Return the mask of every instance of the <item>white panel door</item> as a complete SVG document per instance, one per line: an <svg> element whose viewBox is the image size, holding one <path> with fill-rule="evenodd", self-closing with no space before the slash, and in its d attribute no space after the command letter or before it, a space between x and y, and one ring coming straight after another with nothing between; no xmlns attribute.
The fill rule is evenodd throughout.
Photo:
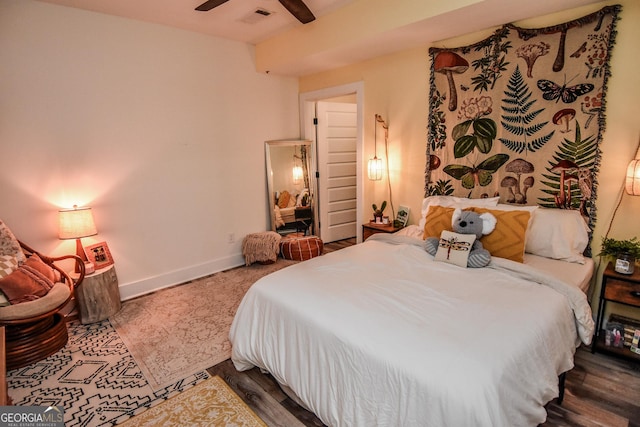
<svg viewBox="0 0 640 427"><path fill-rule="evenodd" d="M355 237L357 232L357 212L356 208L357 186L356 174L357 168L357 105L344 103L317 102L317 136L320 208L320 237L326 243L348 238Z"/></svg>

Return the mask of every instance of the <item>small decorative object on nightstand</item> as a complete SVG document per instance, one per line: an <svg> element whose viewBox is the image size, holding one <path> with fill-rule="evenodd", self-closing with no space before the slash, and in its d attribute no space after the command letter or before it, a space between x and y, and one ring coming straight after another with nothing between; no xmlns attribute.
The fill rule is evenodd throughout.
<svg viewBox="0 0 640 427"><path fill-rule="evenodd" d="M392 224L380 224L372 222L362 224L363 230L363 242L369 237L374 234L381 233L394 233L400 230L403 227L396 227Z"/></svg>
<svg viewBox="0 0 640 427"><path fill-rule="evenodd" d="M594 338L592 346L592 352L600 351L610 353L614 355L637 361L640 361L640 355L633 352L626 346L618 347L614 345L605 345L606 331L602 330L605 310L608 302L612 302L640 309L640 272L636 272L632 274L623 274L616 272L612 263L609 263L606 268L603 274L601 290L596 322L596 335Z"/></svg>
<svg viewBox="0 0 640 427"><path fill-rule="evenodd" d="M95 273L85 276L83 281L76 289L76 299L80 315L80 320L82 324L88 324L104 320L118 312L121 307L121 303L118 282L114 265L109 266L95 271Z"/></svg>
<svg viewBox="0 0 640 427"><path fill-rule="evenodd" d="M598 256L603 256L615 261L614 268L615 271L622 274L633 274L634 270L635 260L640 258L640 241L638 241L636 237L626 240L618 240L606 237L602 239L601 250Z"/></svg>

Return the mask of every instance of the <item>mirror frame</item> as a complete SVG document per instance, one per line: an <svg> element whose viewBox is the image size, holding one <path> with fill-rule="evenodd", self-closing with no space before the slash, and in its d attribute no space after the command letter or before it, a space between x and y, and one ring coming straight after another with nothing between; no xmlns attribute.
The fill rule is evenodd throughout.
<svg viewBox="0 0 640 427"><path fill-rule="evenodd" d="M267 197L270 221L271 229L269 230L278 232L275 222L275 199L274 195L276 191L281 191L274 188L273 169L271 154L271 148L280 147L293 147L303 145L308 146L307 153L308 158L307 162L309 186L309 198L313 215L313 220L310 226L310 234L313 234L317 223L318 206L317 205L317 182L315 170L316 160L315 145L311 140L297 139L288 139L284 140L273 140L265 142L265 155L267 182Z"/></svg>

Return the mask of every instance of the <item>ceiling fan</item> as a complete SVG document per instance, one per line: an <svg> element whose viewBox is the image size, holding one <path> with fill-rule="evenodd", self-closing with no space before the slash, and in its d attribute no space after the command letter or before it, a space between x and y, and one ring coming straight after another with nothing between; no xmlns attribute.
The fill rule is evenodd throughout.
<svg viewBox="0 0 640 427"><path fill-rule="evenodd" d="M295 17L302 23L305 24L315 20L315 16L305 4L302 0L279 0L280 3ZM197 11L208 11L228 1L229 0L208 0L196 8Z"/></svg>

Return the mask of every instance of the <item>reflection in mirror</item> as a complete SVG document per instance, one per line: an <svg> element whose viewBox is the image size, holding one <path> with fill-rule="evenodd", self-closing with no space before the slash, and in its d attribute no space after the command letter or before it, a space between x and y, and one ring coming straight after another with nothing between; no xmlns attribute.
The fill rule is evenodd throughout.
<svg viewBox="0 0 640 427"><path fill-rule="evenodd" d="M312 163L312 151L311 141L299 140L285 140L281 141L269 141L265 142L268 191L271 221L271 229L283 235L299 232L310 236L314 231L314 212L316 207L314 201L314 182L311 178L310 172Z"/></svg>

